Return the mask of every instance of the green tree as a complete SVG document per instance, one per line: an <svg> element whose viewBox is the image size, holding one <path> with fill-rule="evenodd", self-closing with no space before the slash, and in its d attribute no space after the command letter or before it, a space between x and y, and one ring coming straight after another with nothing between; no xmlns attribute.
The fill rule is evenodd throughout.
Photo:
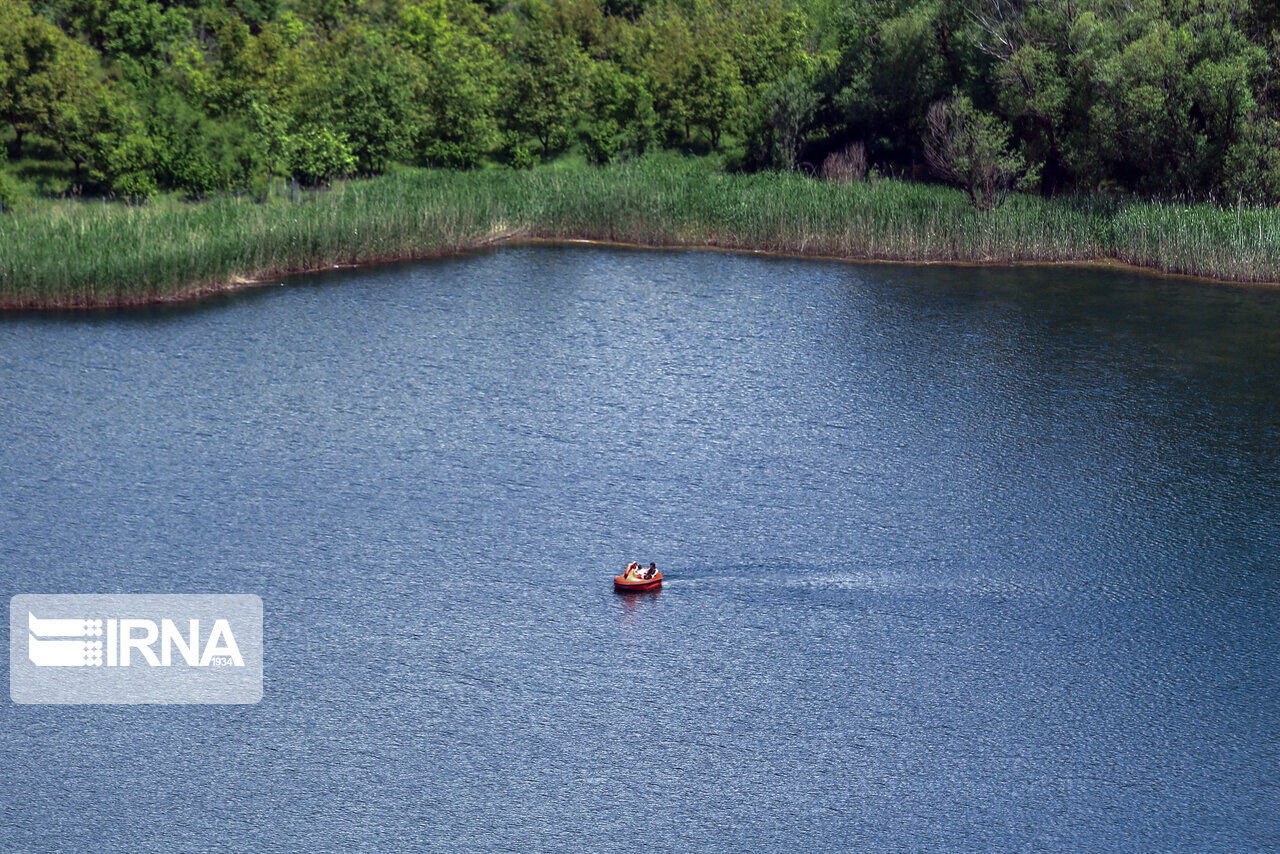
<svg viewBox="0 0 1280 854"><path fill-rule="evenodd" d="M811 62L804 49L805 23L803 13L776 0L759 0L755 2L735 5L732 26L725 25L729 31L729 46L744 86L750 90L766 87L782 79L792 72L806 68Z"/></svg>
<svg viewBox="0 0 1280 854"><path fill-rule="evenodd" d="M131 107L121 92L95 79L85 78L67 97L50 103L47 131L56 141L64 156L73 163L77 180L81 177L86 166L100 159L114 137L114 131L127 122Z"/></svg>
<svg viewBox="0 0 1280 854"><path fill-rule="evenodd" d="M513 31L509 38L503 84L506 96L505 120L507 128L516 134L537 139L545 158L567 144L571 130L581 118L583 84L588 66L587 57L573 38L555 30L551 25L551 10L543 0L530 0L522 6L513 22Z"/></svg>
<svg viewBox="0 0 1280 854"><path fill-rule="evenodd" d="M106 7L106 13L99 32L102 52L107 56L121 62L132 77L145 78L158 72L166 62L171 44L185 32L186 23L176 10L166 10L161 4L147 0L112 0Z"/></svg>
<svg viewBox="0 0 1280 854"><path fill-rule="evenodd" d="M156 146L156 180L164 188L181 190L191 197L202 197L214 192L246 187L254 177L264 175L271 170L270 150L250 123L240 121L214 120L170 90L161 92L146 105L147 131Z"/></svg>
<svg viewBox="0 0 1280 854"><path fill-rule="evenodd" d="M426 84L416 96L419 124L415 149L420 159L434 165L465 167L474 166L493 145L496 138L495 107L498 99L496 51L484 39L491 34L482 9L468 0L410 0L401 7L397 36L400 42L422 62Z"/></svg>
<svg viewBox="0 0 1280 854"><path fill-rule="evenodd" d="M981 210L988 210L1001 204L1014 181L1025 170L1025 163L1020 155L1008 152L1010 129L996 117L976 109L966 95L933 104L928 113L925 152L929 165L938 177L957 184L966 191L975 207Z"/></svg>
<svg viewBox="0 0 1280 854"><path fill-rule="evenodd" d="M22 159L24 138L31 132L54 133L53 120L60 105L88 83L92 55L86 47L73 40L46 19L33 14L29 5L22 0L10 0L0 4L0 121L11 125L15 135L8 155L15 160Z"/></svg>
<svg viewBox="0 0 1280 854"><path fill-rule="evenodd" d="M133 204L141 204L151 199L159 189L155 173L158 156L156 143L141 128L126 122L103 137L103 142L94 164L94 176L116 195Z"/></svg>
<svg viewBox="0 0 1280 854"><path fill-rule="evenodd" d="M1011 117L1028 159L1044 164L1042 188L1047 193L1069 184L1088 188L1121 187L1152 195L1188 197L1229 196L1235 192L1252 197L1271 184L1264 140L1269 138L1267 104L1259 98L1273 63L1262 46L1249 42L1238 4L1230 0L1198 0L1192 4L1153 0L1142 3L1101 2L1087 6L1058 0L1023 6L1001 0L979 19L978 43L996 62L990 79L1002 110Z"/></svg>
<svg viewBox="0 0 1280 854"><path fill-rule="evenodd" d="M769 168L790 171L795 170L800 147L818 106L819 96L806 77L799 70L794 70L767 88L758 103L757 112L748 135L748 160L750 165L757 168Z"/></svg>
<svg viewBox="0 0 1280 854"><path fill-rule="evenodd" d="M617 157L643 154L656 140L658 119L651 96L641 79L624 71L614 62L602 61L593 64L590 70L588 121L583 129L583 141L589 158L595 163L605 163Z"/></svg>
<svg viewBox="0 0 1280 854"><path fill-rule="evenodd" d="M869 76L870 114L869 136L878 136L893 150L906 159L913 160L918 156L918 144L924 129L924 120L932 104L946 93L955 83L949 75L945 58L938 49L939 9L938 4L920 4L909 7L880 23L876 30L874 59Z"/></svg>
<svg viewBox="0 0 1280 854"><path fill-rule="evenodd" d="M694 128L703 129L712 147L718 147L724 132L734 130L745 106L746 92L732 49L732 31L729 25L706 0L695 0L688 11L667 7L651 9L642 22L646 77L650 80L656 109L664 121L668 138L685 145L692 142Z"/></svg>
<svg viewBox="0 0 1280 854"><path fill-rule="evenodd" d="M329 107L335 129L348 140L357 171L368 174L381 172L392 162L406 156L416 133L415 87L422 78L421 65L410 55L373 36L357 39L343 50L345 54L321 97ZM324 107L317 105L316 116L324 115Z"/></svg>

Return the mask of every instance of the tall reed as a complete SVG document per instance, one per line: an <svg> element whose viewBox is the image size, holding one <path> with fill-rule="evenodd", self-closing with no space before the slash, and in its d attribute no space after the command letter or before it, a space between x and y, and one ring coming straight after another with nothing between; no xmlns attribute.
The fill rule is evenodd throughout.
<svg viewBox="0 0 1280 854"><path fill-rule="evenodd" d="M307 195L301 203L223 197L196 204L169 199L147 207L44 202L0 218L0 305L12 307L128 304L191 295L201 290L303 270L448 253L514 238L583 238L665 246L703 245L861 259L956 262L1057 262L1113 258L1158 270L1240 281L1280 281L1280 214L1270 210L1236 210L1082 199L1050 200L1018 195L996 211L976 212L960 192L936 186L890 181L838 184L791 174L728 175L701 162L663 155L616 166L472 171L408 170Z"/></svg>

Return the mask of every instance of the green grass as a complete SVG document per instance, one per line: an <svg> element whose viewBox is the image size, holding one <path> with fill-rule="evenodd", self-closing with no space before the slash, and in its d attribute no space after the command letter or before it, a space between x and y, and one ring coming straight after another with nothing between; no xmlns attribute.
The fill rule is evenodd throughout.
<svg viewBox="0 0 1280 854"><path fill-rule="evenodd" d="M230 196L196 204L169 198L143 208L93 202L38 201L0 219L0 304L9 306L108 305L179 297L212 287L300 270L448 253L514 238L581 238L666 246L704 245L800 254L884 260L1004 263L1082 261L1112 258L1160 270L1238 281L1280 281L1280 216L1277 212L1015 196L995 212L978 212L954 189L891 181L840 187L793 174L727 175L700 160L661 155L627 165L602 168L552 166L524 172L496 168L475 171L403 170L372 180L347 182L293 204L280 198L264 204Z"/></svg>

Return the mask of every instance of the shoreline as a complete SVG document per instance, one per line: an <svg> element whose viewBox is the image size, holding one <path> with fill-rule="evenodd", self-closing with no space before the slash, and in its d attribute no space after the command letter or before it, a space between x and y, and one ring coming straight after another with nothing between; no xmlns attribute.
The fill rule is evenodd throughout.
<svg viewBox="0 0 1280 854"><path fill-rule="evenodd" d="M270 270L245 276L234 276L224 281L191 286L164 293L89 300L56 300L16 302L0 297L0 313L112 311L152 307L193 305L210 298L286 284L287 278L339 270L349 270L453 257L511 246L593 247L661 251L704 251L781 258L856 264L973 268L1019 268L1023 267L1101 269L1129 272L1151 277L1222 286L1280 288L1280 282L1233 279L1166 271L1113 258L1069 260L938 260L848 256L753 248L712 243L662 243L566 236L548 237L513 235L448 249L393 255L343 263L327 263L283 270Z"/></svg>
<svg viewBox="0 0 1280 854"><path fill-rule="evenodd" d="M885 180L872 183L834 184L791 173L723 173L702 162L658 155L622 165L560 169L458 171L421 169L344 182L293 201L255 202L242 196L226 196L193 203L170 198L145 207L47 205L0 218L0 311L115 309L183 304L320 271L436 258L519 243L614 246L638 249L719 251L846 263L975 266L1077 266L1232 285L1280 285L1280 209L1226 209L1169 205L1088 197L1053 199L1014 195L1001 208L979 212L954 188Z"/></svg>

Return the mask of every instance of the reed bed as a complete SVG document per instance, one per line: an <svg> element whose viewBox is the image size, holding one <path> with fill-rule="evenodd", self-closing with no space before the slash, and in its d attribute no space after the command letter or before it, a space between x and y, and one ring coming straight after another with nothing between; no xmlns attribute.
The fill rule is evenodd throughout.
<svg viewBox="0 0 1280 854"><path fill-rule="evenodd" d="M659 155L616 167L470 171L408 170L307 195L302 202L224 197L195 204L170 199L147 207L44 202L0 219L0 306L13 308L127 305L184 298L298 271L451 253L520 238L606 240L656 246L711 246L829 257L929 262L1059 262L1113 259L1161 271L1248 282L1280 280L1280 215L1270 210L1238 210L1083 199L1050 200L1018 195L996 211L973 210L961 192L942 187L891 181L841 184L782 174L728 175L698 161Z"/></svg>

